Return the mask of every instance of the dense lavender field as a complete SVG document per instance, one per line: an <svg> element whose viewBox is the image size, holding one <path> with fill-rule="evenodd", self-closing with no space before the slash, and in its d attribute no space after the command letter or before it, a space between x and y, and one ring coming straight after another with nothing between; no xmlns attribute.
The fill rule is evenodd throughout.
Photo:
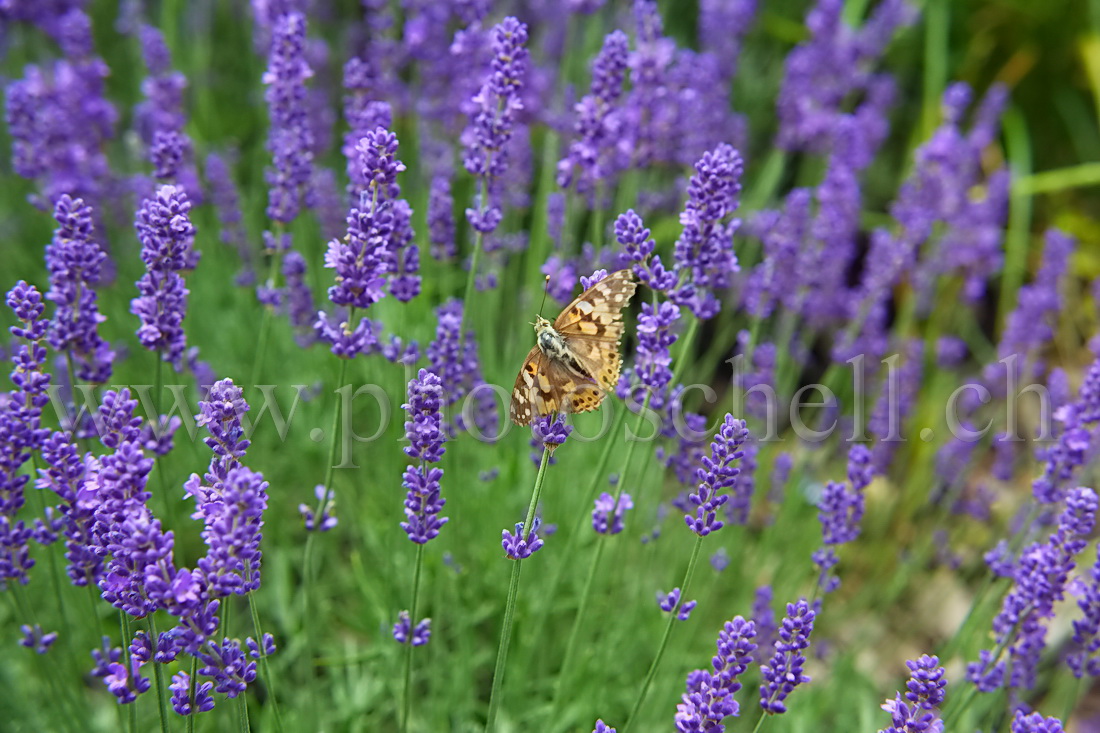
<svg viewBox="0 0 1100 733"><path fill-rule="evenodd" d="M779 0L255 1L0 0L5 122L0 128L0 267L6 299L0 420L0 730L525 731L1100 731L1093 681L1100 673L1100 563L1096 547L1096 457L1100 450L1100 230L1087 186L1099 184L1100 13L1093 7L1012 0Z"/></svg>

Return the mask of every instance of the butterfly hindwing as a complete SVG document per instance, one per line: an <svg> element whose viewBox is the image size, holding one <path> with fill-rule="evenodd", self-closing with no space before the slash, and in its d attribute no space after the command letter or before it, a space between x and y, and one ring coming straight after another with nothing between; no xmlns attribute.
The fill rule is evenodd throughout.
<svg viewBox="0 0 1100 733"><path fill-rule="evenodd" d="M564 363L548 358L537 346L530 351L516 380L512 394L510 417L517 425L529 425L537 416L562 412L583 412L596 409L602 401L605 392L599 386L588 382L583 375L577 374Z"/></svg>

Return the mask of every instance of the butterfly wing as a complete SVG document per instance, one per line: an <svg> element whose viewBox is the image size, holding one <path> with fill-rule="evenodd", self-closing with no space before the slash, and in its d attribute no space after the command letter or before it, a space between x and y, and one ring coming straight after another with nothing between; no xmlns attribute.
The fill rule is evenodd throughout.
<svg viewBox="0 0 1100 733"><path fill-rule="evenodd" d="M554 328L561 334L583 370L605 390L613 389L618 381L621 367L620 342L623 332L622 311L629 303L636 289L633 272L628 269L613 273L587 290L566 307L554 322Z"/></svg>
<svg viewBox="0 0 1100 733"><path fill-rule="evenodd" d="M598 385L592 383L583 375L578 374L562 362L548 357L536 346L529 353L518 375L513 389L509 415L513 422L520 426L529 425L537 416L557 413L584 412L596 409L602 401L605 393Z"/></svg>

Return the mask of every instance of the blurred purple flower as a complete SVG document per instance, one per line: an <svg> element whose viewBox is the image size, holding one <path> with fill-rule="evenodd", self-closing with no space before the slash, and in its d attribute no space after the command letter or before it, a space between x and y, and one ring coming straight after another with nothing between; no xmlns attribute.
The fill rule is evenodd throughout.
<svg viewBox="0 0 1100 733"><path fill-rule="evenodd" d="M315 486L314 494L320 508L320 515L315 515L313 510L305 503L300 503L298 509L303 518L306 531L314 531L325 532L334 528L338 522L334 510L334 492L330 489L326 489L322 483Z"/></svg>
<svg viewBox="0 0 1100 733"><path fill-rule="evenodd" d="M73 8L65 13L45 12L42 17L53 16L45 27L51 28L62 45L66 58L55 61L47 68L31 65L26 67L22 78L8 83L6 91L6 121L12 140L12 169L20 176L37 181L40 191L30 199L40 208L49 209L64 193L81 199L99 210L106 203L113 181L106 153L109 141L114 138L119 117L117 110L105 97L105 80L110 71L102 58L94 56L90 19L81 9Z"/></svg>
<svg viewBox="0 0 1100 733"><path fill-rule="evenodd" d="M33 628L28 625L21 625L20 629L23 633L23 637L19 643L26 648L33 649L37 653L41 655L46 653L59 636L57 632L44 633L41 627L36 623Z"/></svg>
<svg viewBox="0 0 1100 733"><path fill-rule="evenodd" d="M595 501L595 508L592 515L593 530L600 534L618 534L623 530L625 512L634 507L630 494L624 492L617 499L607 492L603 492Z"/></svg>
<svg viewBox="0 0 1100 733"><path fill-rule="evenodd" d="M889 76L873 74L871 69L898 28L912 24L917 18L916 10L902 0L887 0L879 5L858 31L845 27L841 17L844 4L841 0L818 0L805 17L810 39L796 47L786 58L783 80L777 103L780 126L777 143L784 150L822 152L832 143L832 133L840 127L839 121L848 114L841 109L847 99L866 95L865 104L875 108L874 89L892 81ZM868 110L856 109L851 115L857 118L868 116ZM873 149L878 142L868 142Z"/></svg>
<svg viewBox="0 0 1100 733"><path fill-rule="evenodd" d="M1011 724L1011 733L1063 733L1063 726L1059 719L1052 717L1045 718L1039 713L1026 714L1021 710L1017 710Z"/></svg>
<svg viewBox="0 0 1100 733"><path fill-rule="evenodd" d="M430 624L432 619L424 618L412 627L409 611L400 611L399 620L393 625L392 636L399 643L403 644L410 643L413 647L426 645L430 640L431 634Z"/></svg>
<svg viewBox="0 0 1100 733"><path fill-rule="evenodd" d="M1033 687L1040 654L1045 645L1046 628L1041 621L1054 617L1054 604L1063 599L1070 575L1076 566L1076 557L1088 544L1087 537L1094 527L1098 501L1096 493L1090 488L1078 487L1067 493L1065 509L1059 517L1057 530L1044 542L1033 543L1024 549L1014 569L1012 587L1003 600L1001 610L993 621L994 638L998 649L1008 651L1009 662L997 658L987 650L982 650L977 661L967 665L967 678L983 692L989 692L1003 686L1016 689L1029 689Z"/></svg>
<svg viewBox="0 0 1100 733"><path fill-rule="evenodd" d="M579 193L591 195L597 186L605 181L611 184L616 173L624 166L619 145L623 132L623 119L617 108L622 92L628 58L629 44L626 34L616 29L605 37L603 47L592 63L592 79L589 93L575 105L574 138L570 141L566 156L559 161L557 168L557 184L564 188L574 185Z"/></svg>
<svg viewBox="0 0 1100 733"><path fill-rule="evenodd" d="M494 392L490 389L481 387L485 384L477 354L477 343L472 329L467 329L466 334L460 334L463 306L457 300L449 300L435 310L438 320L435 337L426 350L430 370L439 376L442 382L445 408L462 401L472 409L454 417L454 428L459 430L468 429L467 420L472 418L473 425L484 440L493 440L497 435L498 418ZM472 405L465 399L475 392Z"/></svg>
<svg viewBox="0 0 1100 733"><path fill-rule="evenodd" d="M509 161L507 144L514 133L517 115L524 107L519 95L523 90L527 69L528 53L525 47L527 40L527 26L510 15L492 29L493 58L491 70L479 92L473 97L469 114L470 122L462 134L463 162L466 170L482 182L473 207L466 212L471 226L480 233L489 233L494 231L502 216L495 184L507 170Z"/></svg>
<svg viewBox="0 0 1100 733"><path fill-rule="evenodd" d="M303 205L308 206L311 198L309 187L313 171L312 133L307 114L305 83L313 74L305 57L306 16L302 13L285 11L274 18L268 60L268 68L261 79L267 87L265 94L270 120L267 150L272 154L272 163L265 176L270 189L266 214L272 220L285 225L295 219Z"/></svg>

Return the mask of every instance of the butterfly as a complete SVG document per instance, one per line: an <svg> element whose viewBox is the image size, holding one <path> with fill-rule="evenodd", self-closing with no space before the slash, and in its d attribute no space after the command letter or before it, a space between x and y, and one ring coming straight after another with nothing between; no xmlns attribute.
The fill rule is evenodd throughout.
<svg viewBox="0 0 1100 733"><path fill-rule="evenodd" d="M619 270L590 287L563 309L553 323L538 315L533 325L536 333L536 346L529 352L514 384L509 415L517 425L529 425L536 417L555 413L584 412L596 409L601 403L606 391L614 388L619 378L621 363L619 345L623 330L622 311L629 303L636 289L632 270Z"/></svg>

